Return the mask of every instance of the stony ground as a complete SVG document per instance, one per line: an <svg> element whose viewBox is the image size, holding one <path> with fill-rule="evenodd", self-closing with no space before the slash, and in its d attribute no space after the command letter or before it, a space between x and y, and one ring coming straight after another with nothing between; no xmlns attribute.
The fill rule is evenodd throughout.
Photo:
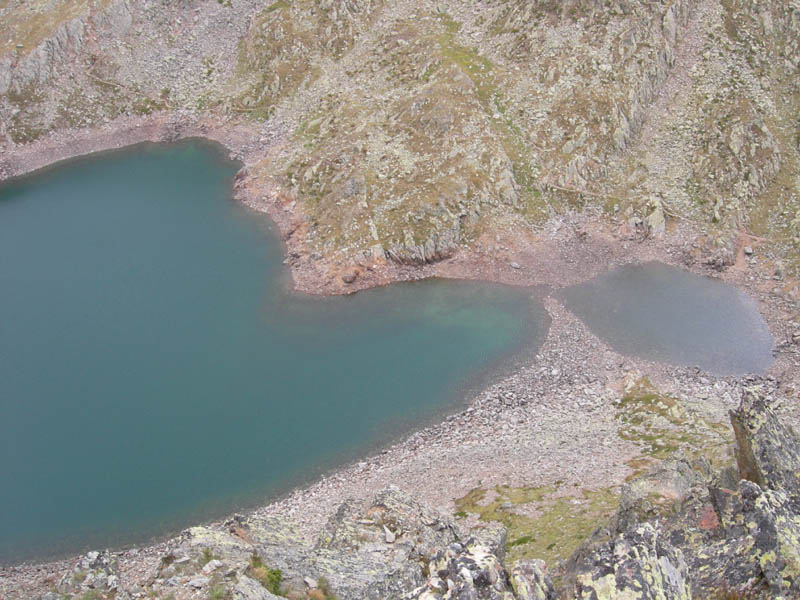
<svg viewBox="0 0 800 600"><path fill-rule="evenodd" d="M433 263L474 247L482 239L506 232L541 231L547 221L581 207L591 207L638 230L659 233L685 220L705 236L708 253L727 264L742 231L767 239L778 269L791 273L797 268L799 202L800 18L796 1L678 0L646 3L616 0L454 2L358 0L260 3L254 0L195 0L173 3L150 0L6 0L0 4L0 155L14 154L51 133L100 127L121 117L184 113L198 119L267 130L271 136L247 163L248 186L290 211L298 262L331 290L344 274L350 280L372 266Z"/></svg>

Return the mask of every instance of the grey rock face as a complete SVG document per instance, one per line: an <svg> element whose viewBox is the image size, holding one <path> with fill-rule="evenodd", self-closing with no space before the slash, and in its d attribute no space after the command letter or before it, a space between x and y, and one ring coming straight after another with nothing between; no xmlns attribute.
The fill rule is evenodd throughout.
<svg viewBox="0 0 800 600"><path fill-rule="evenodd" d="M404 600L422 600L434 598L445 600L513 600L514 596L510 586L508 576L501 562L489 546L471 539L466 545L452 544L444 551L439 553L429 564L430 576L423 586L404 596Z"/></svg>
<svg viewBox="0 0 800 600"><path fill-rule="evenodd" d="M510 574L510 581L515 597L519 600L556 600L556 595L552 583L545 569L545 565L542 561L532 560L520 560L516 564Z"/></svg>
<svg viewBox="0 0 800 600"><path fill-rule="evenodd" d="M618 513L610 528L599 530L572 558L565 574L566 596L596 600L632 598L714 598L725 590L755 598L800 598L800 510L795 496L800 465L800 440L774 413L771 400L755 392L748 392L731 418L736 432L739 482L732 473L712 474L706 464L682 460L664 463L640 479L631 482L623 488Z"/></svg>
<svg viewBox="0 0 800 600"><path fill-rule="evenodd" d="M731 413L731 420L737 440L737 461L741 478L752 481L762 487L782 491L796 503L800 503L800 446L797 434L792 428L780 421L773 411L772 400L751 391L746 394L739 408Z"/></svg>
<svg viewBox="0 0 800 600"><path fill-rule="evenodd" d="M649 472L622 487L619 506L614 525L615 533L622 533L631 527L660 516L663 505L660 501L667 499L685 498L693 487L704 484L704 477L686 460L665 461L655 467Z"/></svg>
<svg viewBox="0 0 800 600"><path fill-rule="evenodd" d="M216 558L205 564L219 566L213 572L230 570L238 574L238 582L232 590L236 598L268 599L256 586L261 587L248 573L254 555L269 569L280 569L288 591L304 592L308 586L307 581L327 580L336 596L342 600L382 600L401 597L426 583L423 568L440 550L459 540L455 526L450 519L420 504L396 488L390 487L379 493L366 508L347 501L331 517L315 546L308 545L289 522L276 518L238 516L226 522L227 530L199 526L187 530L173 555L190 557L189 564L199 565L201 557L209 554ZM485 533L484 547L497 550L505 544L504 533L491 529ZM503 568L499 559L494 556L495 570Z"/></svg>
<svg viewBox="0 0 800 600"><path fill-rule="evenodd" d="M644 600L689 600L692 596L688 568L681 551L673 547L653 525L646 523L618 536L615 540L598 548L592 556L592 569L577 576L577 598L596 600L607 598L636 598Z"/></svg>
<svg viewBox="0 0 800 600"><path fill-rule="evenodd" d="M800 518L795 503L780 490L764 489L749 481L741 480L737 494L716 494L716 502L727 539L714 545L709 557L716 561L724 557L720 564L739 564L740 568L732 572L729 568L725 575L746 584L763 579L773 596L797 597L800 593Z"/></svg>

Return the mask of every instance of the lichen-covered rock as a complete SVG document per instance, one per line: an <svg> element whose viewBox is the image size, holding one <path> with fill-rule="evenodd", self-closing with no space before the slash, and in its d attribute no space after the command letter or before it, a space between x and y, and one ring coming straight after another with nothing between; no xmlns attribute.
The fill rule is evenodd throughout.
<svg viewBox="0 0 800 600"><path fill-rule="evenodd" d="M800 515L797 511L796 504L780 490L762 489L751 481L742 480L739 485L738 494L727 497L725 502L720 501L725 496L716 496L728 540L716 546L714 559L718 560L722 549L731 558L748 565L742 570L754 579L762 577L774 595L800 596ZM761 571L753 576L754 569Z"/></svg>
<svg viewBox="0 0 800 600"><path fill-rule="evenodd" d="M676 460L669 460L659 464L646 473L624 485L621 491L619 508L614 520L615 533L621 533L638 524L664 515L667 511L672 511L676 502L686 497L692 488L702 484L705 479L701 471L697 469L684 458Z"/></svg>
<svg viewBox="0 0 800 600"><path fill-rule="evenodd" d="M791 427L781 421L775 414L772 407L774 399L751 390L746 392L738 409L731 412L731 421L736 435L737 447L736 454L740 478L750 480L765 489L780 490L800 507L800 439Z"/></svg>
<svg viewBox="0 0 800 600"><path fill-rule="evenodd" d="M458 541L459 535L451 519L422 505L394 486L382 490L366 508L353 502L344 502L330 518L315 545L309 545L288 520L269 516L236 516L225 523L225 528L195 527L186 531L168 560L163 561L155 578L169 583L175 575L197 575L215 561L224 566L218 570L237 574L238 582L233 589L234 597L262 599L262 591L256 587L250 573L255 560L266 568L280 570L287 592L304 593L307 587L305 579L318 580L323 577L340 600L382 600L400 597L423 585L426 579L423 569L441 550ZM495 571L504 573L501 562L493 552L502 554L505 543L504 531L493 531L482 533L486 552L495 560L485 559Z"/></svg>
<svg viewBox="0 0 800 600"><path fill-rule="evenodd" d="M509 578L516 600L555 600L556 597L552 582L545 569L545 565L542 560L518 560L511 571Z"/></svg>
<svg viewBox="0 0 800 600"><path fill-rule="evenodd" d="M421 504L395 486L388 486L377 495L364 514L353 503L344 503L330 519L318 541L318 548L341 550L367 547L380 550L401 548L421 558L428 558L457 539L456 528L451 519ZM386 530L392 534L392 542L387 542Z"/></svg>
<svg viewBox="0 0 800 600"><path fill-rule="evenodd" d="M692 598L688 569L681 552L670 544L653 525L646 523L618 536L614 541L598 549L594 555L594 563L589 571L577 576L577 598L591 600L637 599L642 600L688 600Z"/></svg>
<svg viewBox="0 0 800 600"><path fill-rule="evenodd" d="M434 557L428 565L430 575L424 585L404 596L404 600L427 600L435 598L443 600L514 600L514 595L506 572L502 563L489 547L474 540L469 540L464 544L454 543Z"/></svg>

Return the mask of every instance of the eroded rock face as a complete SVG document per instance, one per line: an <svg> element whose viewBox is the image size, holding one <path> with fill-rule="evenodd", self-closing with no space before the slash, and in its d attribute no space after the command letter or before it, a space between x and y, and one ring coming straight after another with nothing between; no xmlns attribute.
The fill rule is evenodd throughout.
<svg viewBox="0 0 800 600"><path fill-rule="evenodd" d="M645 600L689 600L692 596L687 565L680 550L673 547L653 525L646 523L618 536L614 541L598 548L590 559L592 569L578 575L576 597L580 599L595 600L634 598Z"/></svg>
<svg viewBox="0 0 800 600"><path fill-rule="evenodd" d="M800 448L797 435L790 426L783 423L774 413L771 399L750 391L745 396L739 408L731 413L731 420L737 440L737 461L741 478L754 482L763 488L780 490L798 506L800 506Z"/></svg>
<svg viewBox="0 0 800 600"><path fill-rule="evenodd" d="M581 203L601 209L610 198L650 236L669 236L669 219L689 219L711 230L722 246L710 248L703 260L723 269L733 261L729 248L742 226L767 219L765 226L797 261L798 167L800 160L796 114L800 108L799 13L796 3L769 1L555 2L512 0L496 3L448 0L435 3L387 3L382 0L262 2L251 0L183 3L134 0L52 2L31 13L49 18L51 27L13 26L13 36L46 32L21 48L0 38L0 149L26 144L54 130L94 127L118 117L158 112L239 120L257 129L268 123L282 132L279 154L265 149L255 173L292 197L305 224L299 234L310 252L347 263L392 261L417 265L447 259L491 229L528 228ZM0 21L36 2L13 1L0 8ZM84 7L69 13L58 12L61 4Z"/></svg>

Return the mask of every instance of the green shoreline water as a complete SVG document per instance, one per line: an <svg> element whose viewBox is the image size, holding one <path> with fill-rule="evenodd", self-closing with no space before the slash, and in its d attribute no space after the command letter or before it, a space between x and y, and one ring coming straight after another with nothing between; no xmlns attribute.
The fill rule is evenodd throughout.
<svg viewBox="0 0 800 600"><path fill-rule="evenodd" d="M93 547L120 547L161 537L190 524L263 503L296 485L349 461L457 407L466 390L524 348L538 346L550 320L528 290L472 282L434 281L389 286L342 298L319 298L287 293L280 242L260 216L231 201L231 183L238 166L224 159L219 147L194 140L173 145L145 145L73 161L0 186L0 470L0 563L49 558Z"/></svg>

